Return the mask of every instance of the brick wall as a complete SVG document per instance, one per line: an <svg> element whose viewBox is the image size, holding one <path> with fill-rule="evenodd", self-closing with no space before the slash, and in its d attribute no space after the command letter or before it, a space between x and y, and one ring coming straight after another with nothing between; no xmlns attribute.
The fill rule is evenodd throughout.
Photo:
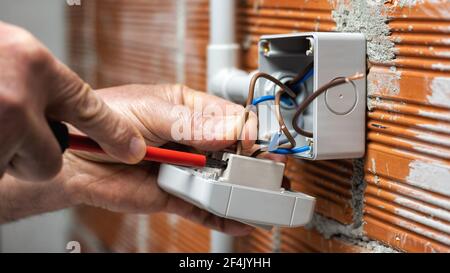
<svg viewBox="0 0 450 273"><path fill-rule="evenodd" d="M364 32L368 40L368 94L367 153L364 159L314 162L295 160L288 161L286 174L295 189L317 197L317 214L308 228L290 229L276 229L271 232L260 230L236 241L237 251L330 252L406 251L411 252L450 252L450 60L450 4L444 0L409 1L405 0L378 1L322 0L246 0L239 3L238 23L238 36L243 49L243 68L249 70L257 68L256 43L260 35L301 31L343 31ZM205 88L206 47L208 39L208 8L206 0L188 0L184 6L182 1L97 0L83 2L83 6L67 8L70 15L70 37L72 67L95 86L100 87L134 82L149 83L182 82L200 90ZM208 251L209 231L178 217L161 214L149 216L119 215L83 207L79 213L79 218L99 239L104 248L114 251ZM113 225L101 225L109 217L116 219ZM95 215L94 220L87 221L86 214ZM117 236L101 237L114 231Z"/></svg>

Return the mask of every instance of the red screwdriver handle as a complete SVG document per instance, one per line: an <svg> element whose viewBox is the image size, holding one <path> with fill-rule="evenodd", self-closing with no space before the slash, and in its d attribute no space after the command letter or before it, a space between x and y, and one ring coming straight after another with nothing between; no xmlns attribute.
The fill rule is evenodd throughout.
<svg viewBox="0 0 450 273"><path fill-rule="evenodd" d="M171 150L164 149L150 146L147 146L147 151L144 160L153 161L178 165L194 167L206 167L206 156L203 155L190 153Z"/></svg>
<svg viewBox="0 0 450 273"><path fill-rule="evenodd" d="M147 146L146 153L144 160L149 161L172 164L176 165L192 167L206 167L206 156L203 155L177 151L149 146ZM78 135L72 135L72 133L69 137L69 149L91 152L96 153L105 153L98 143L87 137Z"/></svg>
<svg viewBox="0 0 450 273"><path fill-rule="evenodd" d="M192 167L205 167L207 164L207 157L203 155L177 151L155 147L147 146L146 154L143 160ZM49 125L61 148L62 154L67 148L70 149L84 151L94 153L105 153L99 144L93 140L85 136L69 134L68 127L63 123L49 120Z"/></svg>

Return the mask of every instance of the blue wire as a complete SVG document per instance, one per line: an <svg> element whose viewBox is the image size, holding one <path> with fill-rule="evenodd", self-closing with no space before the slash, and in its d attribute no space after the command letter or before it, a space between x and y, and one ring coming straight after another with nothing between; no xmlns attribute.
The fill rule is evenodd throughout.
<svg viewBox="0 0 450 273"><path fill-rule="evenodd" d="M263 102L276 99L275 98L275 96L271 95L267 95L263 96L256 98L252 101L252 105L256 105ZM300 80L292 85L293 87L297 87L304 82L310 78L314 73L314 69L310 69ZM284 98L282 98L283 102L288 103Z"/></svg>
<svg viewBox="0 0 450 273"><path fill-rule="evenodd" d="M283 148L279 148L275 150L269 152L276 154L284 154L282 155L295 154L305 152L310 150L310 146L301 146L303 147L298 147L290 149ZM256 105L263 102L276 99L275 98L275 96L271 95L265 95L267 96L262 96L254 99L252 103L252 105ZM304 82L310 78L314 74L314 70L310 69L298 82L294 83L293 87L296 87Z"/></svg>
<svg viewBox="0 0 450 273"><path fill-rule="evenodd" d="M314 73L314 69L310 69L300 80L292 85L292 86L297 88L299 85L303 83L311 77L312 77Z"/></svg>
<svg viewBox="0 0 450 273"><path fill-rule="evenodd" d="M266 96L262 96L254 99L252 103L252 105L256 105L263 102L271 100L274 100L275 98L275 96L271 95L264 95Z"/></svg>
<svg viewBox="0 0 450 273"><path fill-rule="evenodd" d="M303 147L298 147L290 149L283 148L279 148L273 151L271 151L271 153L287 155L290 154L295 154L305 152L310 150L310 146L301 146Z"/></svg>

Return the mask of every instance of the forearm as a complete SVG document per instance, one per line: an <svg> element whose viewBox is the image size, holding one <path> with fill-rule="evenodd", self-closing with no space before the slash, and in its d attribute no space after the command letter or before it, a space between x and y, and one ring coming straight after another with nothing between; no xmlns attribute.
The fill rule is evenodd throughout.
<svg viewBox="0 0 450 273"><path fill-rule="evenodd" d="M69 162L64 162L64 167L56 177L50 181L42 182L26 182L9 175L5 175L0 181L0 224L20 219L26 217L42 213L54 211L72 206L74 202L67 189L66 184L66 178L71 176L72 169Z"/></svg>

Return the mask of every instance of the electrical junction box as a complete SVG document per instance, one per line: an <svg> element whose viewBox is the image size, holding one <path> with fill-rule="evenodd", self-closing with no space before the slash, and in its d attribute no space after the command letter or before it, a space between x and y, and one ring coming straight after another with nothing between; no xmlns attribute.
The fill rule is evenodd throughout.
<svg viewBox="0 0 450 273"><path fill-rule="evenodd" d="M285 190L281 186L285 164L267 160L232 154L224 154L229 166L225 170L205 168L201 169L195 169L179 167L166 164L161 165L158 178L158 184L162 189L216 215L260 227L270 227L275 226L294 227L306 225L312 218L315 202L315 198L302 193Z"/></svg>
<svg viewBox="0 0 450 273"><path fill-rule="evenodd" d="M259 43L259 71L267 73L285 83L291 80L311 63L313 64L311 76L298 87L298 95L294 103L281 103L281 113L288 129L295 137L297 147L309 145L311 149L307 152L291 155L295 157L314 160L331 159L356 158L364 156L365 150L366 80L366 43L364 35L359 33L316 33L300 33L281 35L261 36ZM298 121L299 126L313 133L313 137L309 138L296 134L292 126L292 120L296 110L295 103L299 103L309 94L323 85L336 78L352 76L358 73L363 74L362 78L334 87L317 97L306 110ZM261 141L270 141L271 137L279 132L279 125L276 118L272 100L258 104L259 129L257 138ZM255 91L254 98L270 95L275 95L278 89L276 85L266 79L259 79Z"/></svg>

